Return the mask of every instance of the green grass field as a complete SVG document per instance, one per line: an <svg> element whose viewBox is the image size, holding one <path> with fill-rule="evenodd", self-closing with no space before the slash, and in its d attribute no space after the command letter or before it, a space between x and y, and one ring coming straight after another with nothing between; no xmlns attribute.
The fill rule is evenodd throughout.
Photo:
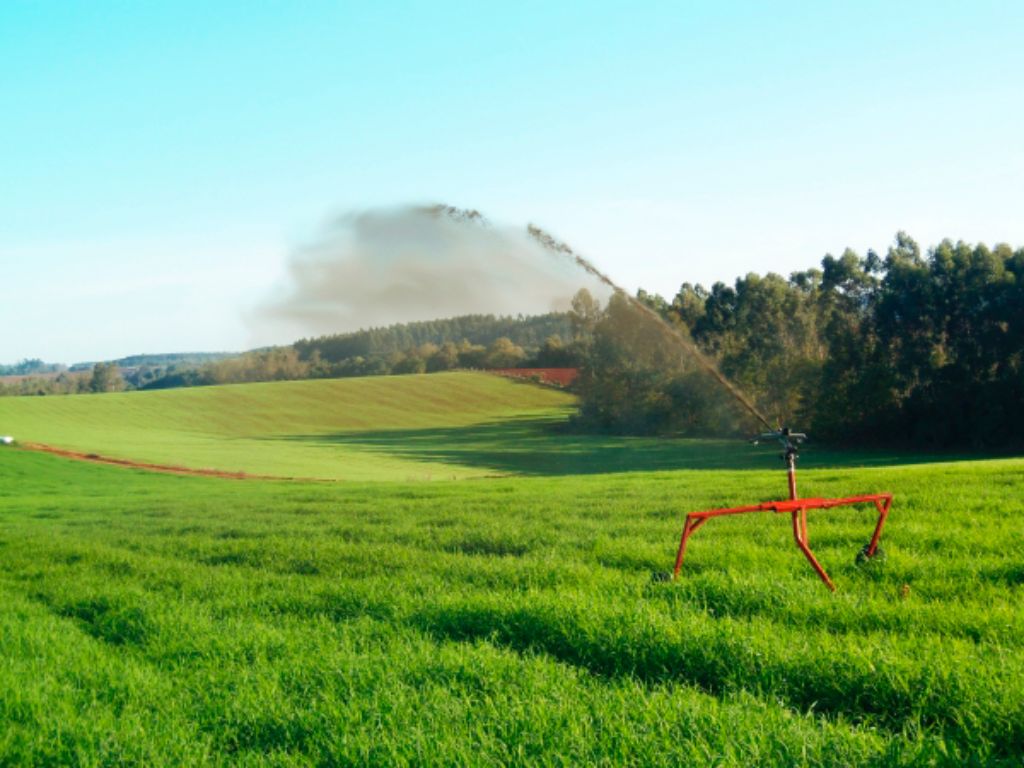
<svg viewBox="0 0 1024 768"><path fill-rule="evenodd" d="M887 560L855 567L853 557L869 536L874 517L866 509L811 512L811 542L840 590L829 594L792 544L787 517L767 514L712 521L693 537L683 578L675 584L651 579L670 568L686 510L779 497L786 485L773 450L711 442L582 438L550 429L571 404L564 394L480 375L458 374L337 382L310 382L118 395L0 400L0 430L21 438L128 458L352 481L339 483L239 481L154 474L3 448L0 459L0 765L863 765L1021 765L1024 743L1024 460L950 461L807 451L800 491L809 496L893 490L897 498L883 540Z"/></svg>
<svg viewBox="0 0 1024 768"><path fill-rule="evenodd" d="M0 397L0 434L11 434L21 440L110 457L177 466L283 477L332 480L385 481L456 479L501 475L569 475L682 468L764 468L778 451L774 446L749 447L732 441L697 441L569 435L561 429L575 402L567 393L486 374L461 372L429 375L287 382L64 397ZM814 450L806 453L805 466L885 465L935 460L930 457Z"/></svg>
<svg viewBox="0 0 1024 768"><path fill-rule="evenodd" d="M141 461L275 476L354 480L457 478L485 475L492 471L472 463L405 455L406 451L379 446L382 435L413 446L417 435L448 432L458 441L458 432L483 429L495 422L530 422L561 418L572 401L567 394L484 374L456 373L416 377L389 377L251 384L92 396L0 398L0 429L23 440Z"/></svg>

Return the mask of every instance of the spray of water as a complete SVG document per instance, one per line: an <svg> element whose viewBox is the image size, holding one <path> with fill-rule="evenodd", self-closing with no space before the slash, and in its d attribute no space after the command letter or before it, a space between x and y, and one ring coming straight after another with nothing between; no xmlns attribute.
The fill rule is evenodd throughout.
<svg viewBox="0 0 1024 768"><path fill-rule="evenodd" d="M650 307L629 294L591 262L576 252L564 242L558 240L542 229L530 223L528 230L530 236L550 252L572 260L575 264L609 288L621 294L641 313L655 322L656 326L670 339L686 350L699 366L716 380L752 415L769 430L776 429L761 413L750 399L722 374L715 364L703 353L687 335L669 323L658 313Z"/></svg>
<svg viewBox="0 0 1024 768"><path fill-rule="evenodd" d="M579 284L579 273L571 268L574 264L611 291L620 293L644 316L651 320L667 339L681 348L764 426L773 428L750 399L725 377L684 332L667 322L655 311L629 294L584 257L534 224L523 229L493 226L478 211L441 205L363 211L339 217L315 242L293 255L290 265L291 279L283 294L264 304L250 318L272 326L281 323L310 334L335 333L370 325L433 319L442 315L538 313L565 308Z"/></svg>
<svg viewBox="0 0 1024 768"><path fill-rule="evenodd" d="M475 314L512 315L566 311L580 283L579 274L571 264L558 264L523 228L490 224L478 211L442 205L368 209L337 216L310 241L290 255L287 279L246 317L257 338L294 338L296 334L321 335L399 323Z"/></svg>

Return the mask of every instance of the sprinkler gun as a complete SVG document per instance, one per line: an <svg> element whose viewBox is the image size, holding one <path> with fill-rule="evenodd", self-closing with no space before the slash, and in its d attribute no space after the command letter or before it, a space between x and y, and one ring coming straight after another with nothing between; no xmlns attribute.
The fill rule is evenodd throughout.
<svg viewBox="0 0 1024 768"><path fill-rule="evenodd" d="M799 443L806 441L808 436L804 433L794 432L788 427L783 426L776 430L762 433L752 438L750 442L754 445L758 445L761 441L776 440L780 442L785 450L785 453L781 456L786 459L791 453L795 456L799 450Z"/></svg>
<svg viewBox="0 0 1024 768"><path fill-rule="evenodd" d="M776 440L783 446L783 453L779 456L786 464L787 470L790 499L796 499L796 463L799 453L799 444L807 439L806 433L792 432L789 427L781 427L776 430L762 433L750 440L753 445L758 445L761 441Z"/></svg>
<svg viewBox="0 0 1024 768"><path fill-rule="evenodd" d="M799 452L799 444L807 440L807 434L798 432L794 432L788 427L783 426L776 430L762 433L752 438L750 444L757 445L762 441L777 440L783 447L783 452L780 457L791 471L795 472L795 465Z"/></svg>
<svg viewBox="0 0 1024 768"><path fill-rule="evenodd" d="M796 482L796 464L799 453L799 444L807 440L807 434L792 431L789 427L779 427L778 429L762 433L750 440L754 445L771 440L777 441L784 447L780 457L786 463L789 494L789 499L738 507L716 509L689 513L686 518L676 559L673 578L678 578L682 566L688 539L696 529L713 517L755 512L791 513L794 541L822 581L830 590L835 591L834 584L809 547L809 539L807 527L807 510L812 509L828 509L833 507L869 503L874 504L879 516L870 542L861 549L856 559L858 565L881 554L878 544L881 533L892 503L892 493L886 493L838 498L798 498Z"/></svg>

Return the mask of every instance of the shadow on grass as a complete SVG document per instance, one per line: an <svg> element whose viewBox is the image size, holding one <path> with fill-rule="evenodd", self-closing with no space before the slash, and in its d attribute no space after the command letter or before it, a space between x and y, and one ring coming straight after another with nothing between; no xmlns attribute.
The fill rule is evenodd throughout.
<svg viewBox="0 0 1024 768"><path fill-rule="evenodd" d="M562 421L547 419L522 419L454 427L375 430L272 437L267 439L306 443L327 448L345 446L414 461L459 465L521 475L550 476L686 469L698 470L763 470L781 467L778 447L769 445L753 446L741 440L640 437L575 434L564 431ZM801 456L801 468L884 466L980 458L964 455L917 454L875 451L840 451L809 446Z"/></svg>

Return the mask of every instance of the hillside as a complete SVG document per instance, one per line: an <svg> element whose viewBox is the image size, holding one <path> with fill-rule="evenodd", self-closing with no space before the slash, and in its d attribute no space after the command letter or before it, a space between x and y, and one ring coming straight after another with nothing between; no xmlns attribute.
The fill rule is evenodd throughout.
<svg viewBox="0 0 1024 768"><path fill-rule="evenodd" d="M401 434L404 443L436 445L457 435L453 430L472 428L479 430L496 423L548 421L562 417L574 400L566 393L478 373L448 373L429 376L407 376L249 384L174 390L42 398L4 398L0 404L0 432L13 435L22 443L30 442L117 458L188 467L278 476L347 480L452 478L500 473L500 469L431 458L421 452L413 455L382 445L382 437L392 433Z"/></svg>

